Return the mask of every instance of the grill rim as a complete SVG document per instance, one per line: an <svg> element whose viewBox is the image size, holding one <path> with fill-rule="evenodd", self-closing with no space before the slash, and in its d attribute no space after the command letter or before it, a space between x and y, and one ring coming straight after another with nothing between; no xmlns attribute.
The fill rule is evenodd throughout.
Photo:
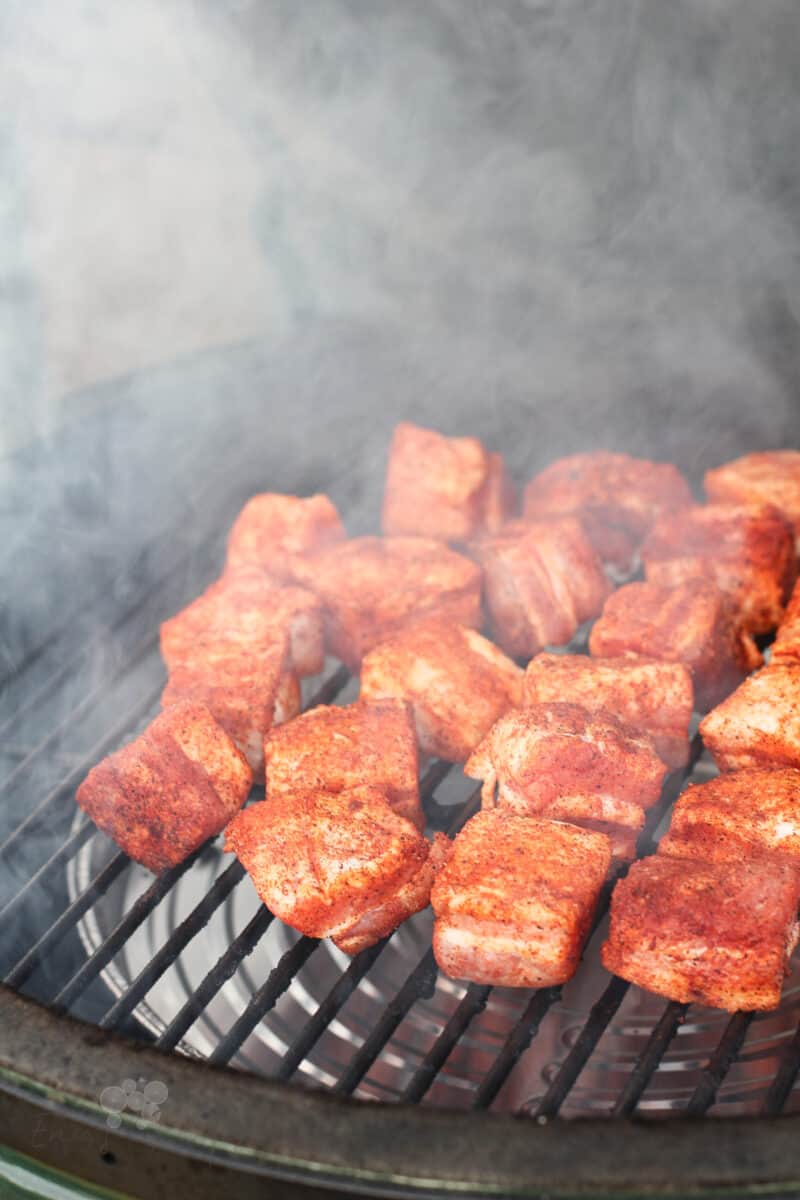
<svg viewBox="0 0 800 1200"><path fill-rule="evenodd" d="M800 1191L800 1162L796 1152L800 1115L739 1117L711 1120L676 1117L666 1121L588 1118L543 1123L505 1114L373 1103L310 1090L161 1051L70 1017L56 1015L40 1004L0 984L0 1093L48 1111L55 1119L104 1131L105 1113L98 1098L104 1086L144 1074L165 1080L170 1090L163 1121L139 1131L124 1121L118 1135L136 1142L144 1154L170 1152L198 1163L289 1182L388 1196L513 1196L785 1196ZM25 1153L26 1147L13 1141L10 1148ZM115 1188L125 1184L115 1175Z"/></svg>

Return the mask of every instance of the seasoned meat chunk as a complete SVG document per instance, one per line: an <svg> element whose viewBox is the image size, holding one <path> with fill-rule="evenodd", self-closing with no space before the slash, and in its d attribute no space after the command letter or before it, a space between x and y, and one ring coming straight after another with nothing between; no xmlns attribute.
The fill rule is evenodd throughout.
<svg viewBox="0 0 800 1200"><path fill-rule="evenodd" d="M740 862L767 855L800 869L800 770L793 768L766 768L728 772L702 784L689 786L679 799L673 812L669 830L659 845L657 853L680 858L694 858L704 862Z"/></svg>
<svg viewBox="0 0 800 1200"><path fill-rule="evenodd" d="M796 556L792 526L775 508L720 504L694 507L661 517L654 525L641 549L647 580L659 586L673 587L693 578L703 578L716 583L734 602L746 628L756 634L769 632L778 625L796 576Z"/></svg>
<svg viewBox="0 0 800 1200"><path fill-rule="evenodd" d="M227 552L226 569L257 568L280 580L292 580L295 561L300 557L345 539L346 533L336 508L327 496L318 494L305 498L273 493L263 493L252 497L241 510L230 532Z"/></svg>
<svg viewBox="0 0 800 1200"><path fill-rule="evenodd" d="M390 449L383 507L383 532L393 536L419 536L465 542L483 530L496 528L513 512L515 497L500 454L489 454L478 439L471 437L450 437L403 421L396 426Z"/></svg>
<svg viewBox="0 0 800 1200"><path fill-rule="evenodd" d="M661 758L670 768L682 767L688 760L689 748L688 735L693 703L692 673L683 664L666 662L652 658L619 656L607 658L560 654L539 654L528 664L523 685L523 706L560 701L579 704L591 712L613 714L626 725L650 735Z"/></svg>
<svg viewBox="0 0 800 1200"><path fill-rule="evenodd" d="M706 472L704 480L706 492L710 500L717 503L772 504L793 524L796 538L800 539L800 450L773 450L752 453Z"/></svg>
<svg viewBox="0 0 800 1200"><path fill-rule="evenodd" d="M481 572L473 562L433 539L364 537L350 540L309 557L298 570L297 576L320 597L324 608L326 634L330 652L356 671L365 653L407 624L429 617L438 617L476 628L481 624Z"/></svg>
<svg viewBox="0 0 800 1200"><path fill-rule="evenodd" d="M792 662L800 663L800 583L794 587L783 618L777 630L774 642L771 648L771 663Z"/></svg>
<svg viewBox="0 0 800 1200"><path fill-rule="evenodd" d="M518 812L577 823L600 822L636 831L643 825L645 810L658 801L666 769L649 737L625 727L610 713L594 713L576 704L559 702L537 705L508 713L498 721L467 762L464 770L469 777L483 780L483 807L489 808L495 805Z"/></svg>
<svg viewBox="0 0 800 1200"><path fill-rule="evenodd" d="M495 809L480 812L468 822L454 840L448 862L438 874L430 896L435 915L433 946L437 963L448 976L484 984L513 987L545 987L565 982L575 973L611 860L611 849L608 837L570 825Z"/></svg>
<svg viewBox="0 0 800 1200"><path fill-rule="evenodd" d="M305 788L310 790L341 791L367 785L384 789L392 808L420 828L425 824L419 797L417 747L410 705L402 700L357 701L349 706L319 706L270 731L265 740L266 795L269 800L285 795L293 795Z"/></svg>
<svg viewBox="0 0 800 1200"><path fill-rule="evenodd" d="M138 738L109 756L91 770L77 791L76 801L101 830L113 839L129 857L156 873L178 864L210 837L219 832L244 803L252 782L252 773L246 759L204 706L187 701L174 705L157 717Z"/></svg>
<svg viewBox="0 0 800 1200"><path fill-rule="evenodd" d="M722 771L740 770L753 767L782 766L800 767L800 665L781 662L767 667L744 681L731 695L704 718L700 726L700 732L715 761Z"/></svg>
<svg viewBox="0 0 800 1200"><path fill-rule="evenodd" d="M657 517L692 503L692 496L687 482L675 466L604 451L592 451L559 459L540 472L526 487L524 495L525 518L539 519L546 516L570 514L580 517L589 538L603 561L623 572L630 571L640 543Z"/></svg>
<svg viewBox="0 0 800 1200"><path fill-rule="evenodd" d="M768 862L705 864L697 861L656 856L634 863L626 877L617 883L612 898L609 937L602 949L602 961L608 970L645 989L681 1003L696 1003L728 1010L769 1010L778 1006L789 958L799 936L796 916L800 892L800 874L782 863Z"/></svg>
<svg viewBox="0 0 800 1200"><path fill-rule="evenodd" d="M273 914L302 933L315 938L329 937L346 953L355 954L390 933L409 916L427 906L435 873L448 851L449 841L438 833L432 845L389 805L383 789L365 786L333 793L306 787L251 806L239 813L226 830L226 849L235 853L250 875L260 898Z"/></svg>
<svg viewBox="0 0 800 1200"><path fill-rule="evenodd" d="M520 701L523 671L494 645L475 631L446 621L427 621L401 631L369 652L361 664L360 696L367 701L394 696L408 701L412 708L419 746L425 752L453 762L463 762L499 717Z"/></svg>
<svg viewBox="0 0 800 1200"><path fill-rule="evenodd" d="M692 673L697 710L704 711L730 692L744 676L763 661L751 635L745 630L730 600L715 584L699 579L694 579L673 588L661 587L649 582L637 582L623 586L610 596L590 635L589 644L592 657L642 656L684 664Z"/></svg>
<svg viewBox="0 0 800 1200"><path fill-rule="evenodd" d="M471 551L484 570L485 598L496 640L507 653L517 658L528 659L547 645L563 644L569 641L581 623L597 615L611 589L601 565L578 520L566 518L535 522L514 522L495 535L479 539L471 544Z"/></svg>

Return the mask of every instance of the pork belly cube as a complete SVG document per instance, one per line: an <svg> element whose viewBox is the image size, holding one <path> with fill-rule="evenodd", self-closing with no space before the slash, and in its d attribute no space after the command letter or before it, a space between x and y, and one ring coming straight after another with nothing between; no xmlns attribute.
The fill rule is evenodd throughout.
<svg viewBox="0 0 800 1200"><path fill-rule="evenodd" d="M296 792L252 805L238 814L226 829L225 849L234 852L251 877L259 897L275 916L305 935L317 938L330 937L342 951L354 955L393 931L403 920L427 906L435 873L448 852L449 842L439 833L430 845L412 824L394 811L381 788L361 787L334 793L300 787Z"/></svg>
<svg viewBox="0 0 800 1200"><path fill-rule="evenodd" d="M557 702L539 704L505 714L495 725L466 763L465 774L483 781L482 798L483 808L499 807L526 815L534 815L581 824L598 822L635 831L643 827L645 810L658 801L666 769L650 738L623 725L610 713L594 713L576 704Z"/></svg>
<svg viewBox="0 0 800 1200"><path fill-rule="evenodd" d="M692 495L688 484L675 466L605 451L594 451L570 456L557 460L542 471L527 485L524 495L524 511L526 518L539 519L546 516L570 514L581 518L587 534L602 560L622 572L628 572L634 563L638 546L656 518L663 513L674 511L692 503Z"/></svg>
<svg viewBox="0 0 800 1200"><path fill-rule="evenodd" d="M657 853L680 858L694 858L704 862L732 862L747 861L760 856L769 856L800 869L800 770L793 768L762 768L725 773L703 784L689 786L679 799L673 812L669 830L659 845Z"/></svg>
<svg viewBox="0 0 800 1200"><path fill-rule="evenodd" d="M796 538L800 544L800 450L773 450L752 453L707 471L704 478L705 489L709 500L716 503L751 504L771 504L780 511L793 526Z"/></svg>
<svg viewBox="0 0 800 1200"><path fill-rule="evenodd" d="M215 653L209 646L195 658L183 661L173 668L162 696L162 707L166 708L183 700L190 700L204 705L245 755L257 780L264 780L264 737L269 728L297 716L301 706L300 686L296 676L288 668L288 635L278 632L273 646L255 654L241 648Z"/></svg>
<svg viewBox="0 0 800 1200"><path fill-rule="evenodd" d="M383 507L383 532L393 536L421 536L465 543L481 531L497 527L513 512L515 497L500 454L488 454L479 440L473 437L449 437L404 421L396 426L390 447Z"/></svg>
<svg viewBox="0 0 800 1200"><path fill-rule="evenodd" d="M592 657L644 656L684 664L692 674L696 708L705 711L736 687L744 675L761 664L763 660L750 634L744 629L731 601L714 583L694 578L673 588L658 586L650 582L635 582L621 587L608 598L600 618L590 631L589 646Z"/></svg>
<svg viewBox="0 0 800 1200"><path fill-rule="evenodd" d="M565 518L557 520L511 524L497 534L472 542L471 551L483 568L485 597L495 638L508 655L527 660L547 645L564 644L572 638L580 624L598 614L611 589L601 565L578 520Z"/></svg>
<svg viewBox="0 0 800 1200"><path fill-rule="evenodd" d="M432 539L363 537L347 541L306 559L297 576L322 599L327 641L329 651L356 672L366 652L406 625L432 616L477 628L481 625L481 572L474 562Z"/></svg>
<svg viewBox="0 0 800 1200"><path fill-rule="evenodd" d="M700 725L700 734L721 771L729 771L771 766L800 766L800 665L782 662L770 665L744 681L728 698L706 715Z"/></svg>
<svg viewBox="0 0 800 1200"><path fill-rule="evenodd" d="M590 658L585 655L539 654L527 666L523 686L523 706L562 701L579 704L590 711L598 713L610 712L630 728L642 731L652 738L659 757L672 769L685 765L689 756L688 732L693 708L692 678L687 666L644 657L626 657Z"/></svg>
<svg viewBox="0 0 800 1200"><path fill-rule="evenodd" d="M411 705L419 746L424 752L452 762L463 762L501 715L520 701L523 671L494 645L474 630L444 621L430 621L409 627L369 652L361 664L360 697L369 701L390 697L402 698Z"/></svg>
<svg viewBox="0 0 800 1200"><path fill-rule="evenodd" d="M756 634L769 632L778 625L795 579L797 563L792 526L776 509L770 506L699 505L659 518L640 549L647 580L659 586L673 587L693 578L704 578L716 583L734 602L746 628Z"/></svg>
<svg viewBox="0 0 800 1200"><path fill-rule="evenodd" d="M319 706L284 724L270 730L265 740L266 797L271 800L283 795L293 795L305 788L311 790L342 791L365 785L383 788L394 810L420 828L425 824L419 797L417 745L410 705L402 700L357 701L349 706Z"/></svg>
<svg viewBox="0 0 800 1200"><path fill-rule="evenodd" d="M156 873L177 865L211 837L219 832L242 806L252 785L252 772L243 754L204 706L186 701L172 706L156 718L139 737L94 766L75 794L78 804L102 831L112 838L129 857Z"/></svg>
<svg viewBox="0 0 800 1200"><path fill-rule="evenodd" d="M791 662L800 663L800 582L794 587L783 617L778 627L771 649L770 663Z"/></svg>
<svg viewBox="0 0 800 1200"><path fill-rule="evenodd" d="M254 654L273 645L277 634L285 630L289 638L291 669L301 676L317 674L324 666L324 631L322 606L312 591L296 586L279 584L258 570L242 570L228 573L216 581L199 597L161 626L161 653L169 669L183 663L196 660L199 654L233 652L243 648Z"/></svg>
<svg viewBox="0 0 800 1200"><path fill-rule="evenodd" d="M796 916L800 892L800 873L777 862L710 863L656 856L634 863L625 878L618 882L612 895L609 937L602 949L602 961L609 971L649 991L681 1003L697 1003L730 1011L772 1010L779 1004L783 980L798 936Z"/></svg>
<svg viewBox="0 0 800 1200"><path fill-rule="evenodd" d="M611 860L611 846L606 836L570 825L497 810L484 810L469 820L453 842L449 860L438 873L430 896L435 915L433 946L438 965L449 976L482 984L512 987L545 987L565 982L575 973Z"/></svg>
<svg viewBox="0 0 800 1200"><path fill-rule="evenodd" d="M229 534L226 564L226 570L252 567L263 570L275 579L292 580L296 558L344 540L346 533L336 508L327 496L319 494L304 498L274 493L263 493L252 497L241 510Z"/></svg>

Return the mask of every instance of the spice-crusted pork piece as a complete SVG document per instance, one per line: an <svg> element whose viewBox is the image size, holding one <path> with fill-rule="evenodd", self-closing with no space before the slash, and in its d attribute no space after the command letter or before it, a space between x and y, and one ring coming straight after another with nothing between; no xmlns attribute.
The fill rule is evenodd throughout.
<svg viewBox="0 0 800 1200"><path fill-rule="evenodd" d="M800 663L800 582L794 588L786 608L784 616L778 627L771 649L770 663L791 662Z"/></svg>
<svg viewBox="0 0 800 1200"><path fill-rule="evenodd" d="M514 987L543 987L563 983L575 973L611 860L611 849L608 837L570 825L496 810L484 810L469 820L454 840L449 859L437 875L430 898L435 914L433 946L437 963L448 976L484 984Z"/></svg>
<svg viewBox="0 0 800 1200"><path fill-rule="evenodd" d="M610 713L593 713L577 704L560 702L535 705L508 713L497 722L466 763L465 774L483 781L482 800L484 808L498 807L515 812L584 824L620 827L635 832L643 826L645 810L658 801L666 769L649 737L624 726Z"/></svg>
<svg viewBox="0 0 800 1200"><path fill-rule="evenodd" d="M796 538L800 544L800 450L773 450L752 453L707 471L704 478L705 491L710 501L717 503L772 504L793 524Z"/></svg>
<svg viewBox="0 0 800 1200"><path fill-rule="evenodd" d="M635 582L621 587L608 598L602 614L591 630L588 646L593 657L641 656L682 663L692 672L696 709L705 711L736 687L744 676L764 662L751 635L744 629L731 601L714 583L693 578L675 588L661 587L649 582Z"/></svg>
<svg viewBox="0 0 800 1200"><path fill-rule="evenodd" d="M164 709L184 699L204 704L245 755L257 780L263 779L264 764L263 745L266 732L272 727L296 716L301 708L300 686L296 676L288 668L288 635L276 630L274 645L254 655L247 649L233 647L216 653L211 645L202 646L195 658L182 661L172 668L161 700Z"/></svg>
<svg viewBox="0 0 800 1200"><path fill-rule="evenodd" d="M411 705L419 744L422 751L452 762L463 762L501 715L520 701L523 671L494 645L474 630L444 621L427 621L401 631L369 652L361 664L360 697L367 700L394 697L405 699Z"/></svg>
<svg viewBox="0 0 800 1200"><path fill-rule="evenodd" d="M659 586L674 587L692 578L704 578L715 583L732 598L747 629L756 634L769 632L779 624L797 572L797 562L792 525L774 506L719 505L693 507L661 517L652 528L640 550L647 580Z"/></svg>
<svg viewBox="0 0 800 1200"><path fill-rule="evenodd" d="M580 517L589 538L603 561L623 572L631 570L640 543L657 517L692 503L692 495L688 484L675 466L604 451L594 451L565 457L551 464L531 480L524 492L524 511L526 519L539 519L546 516L571 514Z"/></svg>
<svg viewBox="0 0 800 1200"><path fill-rule="evenodd" d="M481 626L481 573L476 564L434 539L362 537L350 540L308 557L299 567L296 576L321 598L324 610L327 642L330 652L355 671L368 651L408 624L434 616L476 628Z"/></svg>
<svg viewBox="0 0 800 1200"><path fill-rule="evenodd" d="M384 789L392 808L421 829L425 820L419 797L417 745L410 706L403 699L358 701L346 706L317 706L291 721L270 730L265 740L266 799L296 794L304 789L338 792L366 785Z"/></svg>
<svg viewBox="0 0 800 1200"><path fill-rule="evenodd" d="M597 615L611 589L600 562L578 519L567 518L533 522L512 522L497 534L479 539L471 544L470 551L483 568L485 597L495 638L507 654L527 660L547 645L564 644L570 640L581 623Z"/></svg>
<svg viewBox="0 0 800 1200"><path fill-rule="evenodd" d="M744 681L728 698L706 715L700 725L700 734L721 771L733 771L757 767L780 766L800 767L800 664L782 662L770 665Z"/></svg>
<svg viewBox="0 0 800 1200"><path fill-rule="evenodd" d="M434 875L449 851L449 841L439 833L431 844L391 807L382 788L364 787L333 793L300 787L296 792L250 806L235 817L226 830L225 849L235 853L251 877L260 898L275 916L309 937L330 937L342 951L354 955L392 932L403 920L427 906Z"/></svg>
<svg viewBox="0 0 800 1200"><path fill-rule="evenodd" d="M199 597L161 626L161 652L169 670L182 663L197 661L199 657L245 650L255 655L266 649L270 651L281 631L288 632L291 669L303 676L317 674L324 666L324 634L322 609L319 600L311 591L296 586L279 584L259 570L243 570L228 573L216 581Z"/></svg>
<svg viewBox="0 0 800 1200"><path fill-rule="evenodd" d="M672 815L670 828L658 846L658 853L672 857L697 859L704 862L740 862L767 855L800 869L800 770L793 768L764 768L725 773L703 784L689 786L679 798Z"/></svg>
<svg viewBox="0 0 800 1200"><path fill-rule="evenodd" d="M263 493L252 497L243 507L230 531L227 550L226 571L253 567L264 571L275 579L292 581L294 564L299 557L344 540L346 533L336 508L327 496L318 494L305 498L274 493Z"/></svg>
<svg viewBox="0 0 800 1200"><path fill-rule="evenodd" d="M489 454L475 437L451 437L405 422L396 425L389 453L382 523L384 533L393 536L421 536L465 543L481 531L495 529L513 514L515 503L514 491L500 454Z"/></svg>
<svg viewBox="0 0 800 1200"><path fill-rule="evenodd" d="M625 878L618 882L612 895L609 937L602 949L602 961L608 970L654 993L682 1003L697 1003L730 1011L770 1010L779 1005L782 985L798 935L796 916L800 894L800 873L778 862L712 863L656 856L634 863Z"/></svg>
<svg viewBox="0 0 800 1200"><path fill-rule="evenodd" d="M593 712L610 712L629 727L646 733L652 738L660 758L671 768L685 765L689 755L688 731L693 707L693 691L691 673L683 664L665 662L653 658L620 656L607 658L560 654L538 654L527 666L523 686L523 706L558 701L576 703Z"/></svg>
<svg viewBox="0 0 800 1200"><path fill-rule="evenodd" d="M243 754L204 706L185 701L167 709L154 720L140 736L93 767L75 795L78 804L104 833L113 839L129 857L156 873L179 864L211 836L219 832L242 806L252 784L252 772Z"/></svg>

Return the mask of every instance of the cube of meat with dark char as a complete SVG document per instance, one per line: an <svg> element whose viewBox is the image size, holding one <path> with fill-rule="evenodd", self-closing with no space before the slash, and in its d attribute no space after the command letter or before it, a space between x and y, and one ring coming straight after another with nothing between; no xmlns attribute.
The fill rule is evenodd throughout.
<svg viewBox="0 0 800 1200"><path fill-rule="evenodd" d="M514 491L500 455L488 453L479 440L473 437L449 437L404 421L396 426L390 448L383 508L383 532L393 536L421 536L465 543L480 532L497 528L513 513L515 501Z"/></svg>
<svg viewBox="0 0 800 1200"><path fill-rule="evenodd" d="M782 985L798 935L796 915L800 896L800 873L784 864L768 861L709 863L658 856L635 862L624 879L617 883L612 897L609 936L602 949L602 961L608 970L647 990L681 1003L696 1003L729 1011L773 1010L780 1002Z"/></svg>
<svg viewBox="0 0 800 1200"><path fill-rule="evenodd" d="M162 699L162 707L166 708L180 701L189 700L204 704L245 755L257 780L263 779L264 764L263 747L265 734L271 727L297 716L301 706L300 686L296 676L288 668L288 635L276 630L274 645L255 654L235 646L216 652L213 643L199 644L196 657L180 662L172 668Z"/></svg>
<svg viewBox="0 0 800 1200"><path fill-rule="evenodd" d="M609 831L620 827L629 834L641 830L646 810L658 801L666 769L650 738L623 725L611 713L594 713L574 703L539 704L502 716L464 766L467 776L483 780L483 808L491 807L560 820Z"/></svg>
<svg viewBox="0 0 800 1200"><path fill-rule="evenodd" d="M693 693L691 673L683 664L664 662L653 658L629 657L592 658L585 655L539 654L527 666L523 686L523 706L560 701L579 704L590 711L599 713L610 712L631 728L650 735L661 760L671 768L682 766L688 761L689 746L688 733L693 707Z"/></svg>
<svg viewBox="0 0 800 1200"><path fill-rule="evenodd" d="M589 538L603 561L622 572L628 572L634 563L639 545L655 519L663 513L674 511L692 503L692 496L687 482L675 466L604 451L596 451L572 455L550 464L527 485L524 495L525 518L537 519L557 515L574 515L580 518Z"/></svg>
<svg viewBox="0 0 800 1200"><path fill-rule="evenodd" d="M297 576L320 597L324 609L327 642L330 652L356 672L366 652L408 624L434 616L476 628L481 626L481 572L475 563L436 540L420 538L385 538L366 537L349 540L306 559Z"/></svg>
<svg viewBox="0 0 800 1200"><path fill-rule="evenodd" d="M262 570L275 579L291 581L293 577L294 565L298 558L345 539L346 533L336 508L327 496L318 494L306 498L272 493L264 493L252 497L241 510L230 532L227 551L226 570L253 567Z"/></svg>
<svg viewBox="0 0 800 1200"><path fill-rule="evenodd" d="M203 705L185 702L172 706L155 719L138 738L95 765L77 791L76 800L89 817L132 858L155 873L177 865L211 837L220 831L243 805L252 784L252 772L243 754Z"/></svg>
<svg viewBox="0 0 800 1200"><path fill-rule="evenodd" d="M283 795L293 795L302 790L342 791L365 785L383 788L393 809L420 828L425 824L419 797L417 745L410 706L402 700L357 701L349 706L317 706L288 723L271 729L265 740L266 795L271 800Z"/></svg>
<svg viewBox="0 0 800 1200"><path fill-rule="evenodd" d="M796 556L792 526L776 509L770 506L698 505L661 518L656 522L641 549L647 579L658 586L673 587L693 578L703 578L716 583L734 602L746 628L756 634L769 632L778 625L796 576Z"/></svg>
<svg viewBox="0 0 800 1200"><path fill-rule="evenodd" d="M324 666L324 634L322 609L319 601L311 591L297 586L278 584L260 571L243 570L229 573L213 583L204 593L161 626L161 653L169 669L181 663L196 661L201 654L244 649L255 655L263 648L271 649L275 642L276 632L288 632L291 669L303 676L317 674Z"/></svg>
<svg viewBox="0 0 800 1200"><path fill-rule="evenodd" d="M800 450L771 450L752 453L707 471L704 478L705 489L710 501L717 503L748 504L772 504L792 523L800 549Z"/></svg>
<svg viewBox="0 0 800 1200"><path fill-rule="evenodd" d="M494 645L474 630L444 621L429 621L412 626L371 650L361 663L360 696L368 700L396 697L406 700L412 707L419 746L425 752L452 762L463 762L499 717L520 701L523 671Z"/></svg>
<svg viewBox="0 0 800 1200"><path fill-rule="evenodd" d="M673 588L661 587L649 582L636 582L623 586L611 595L590 633L589 646L593 657L641 656L682 663L692 672L696 709L705 711L733 690L745 675L763 662L752 636L744 629L731 601L713 582L693 579Z"/></svg>
<svg viewBox="0 0 800 1200"><path fill-rule="evenodd" d="M800 770L796 768L766 768L727 772L705 783L689 786L679 798L671 817L670 828L658 846L658 853L679 858L694 858L704 862L739 862L767 856L800 869Z"/></svg>
<svg viewBox="0 0 800 1200"><path fill-rule="evenodd" d="M707 715L700 724L700 734L721 771L729 771L771 766L800 766L800 664L782 662L770 665L747 679L724 701Z"/></svg>
<svg viewBox="0 0 800 1200"><path fill-rule="evenodd" d="M435 915L433 949L440 968L453 978L506 987L545 987L565 982L574 974L596 909L600 892L611 862L611 845L605 835L553 821L496 810L484 810L472 818L455 838L449 859L437 876L430 896Z"/></svg>
<svg viewBox="0 0 800 1200"><path fill-rule="evenodd" d="M275 916L307 936L332 939L342 951L354 955L393 931L403 920L427 906L435 873L448 852L449 842L439 833L430 845L414 826L391 807L382 788L360 787L333 793L304 788L246 808L231 822L226 832L226 849L235 853L251 877L260 898Z"/></svg>
<svg viewBox="0 0 800 1200"><path fill-rule="evenodd" d="M508 655L527 660L547 645L565 644L572 638L581 623L597 615L611 589L602 567L579 522L571 517L558 520L510 524L497 534L472 542L471 551L483 568L485 597L495 638Z"/></svg>

